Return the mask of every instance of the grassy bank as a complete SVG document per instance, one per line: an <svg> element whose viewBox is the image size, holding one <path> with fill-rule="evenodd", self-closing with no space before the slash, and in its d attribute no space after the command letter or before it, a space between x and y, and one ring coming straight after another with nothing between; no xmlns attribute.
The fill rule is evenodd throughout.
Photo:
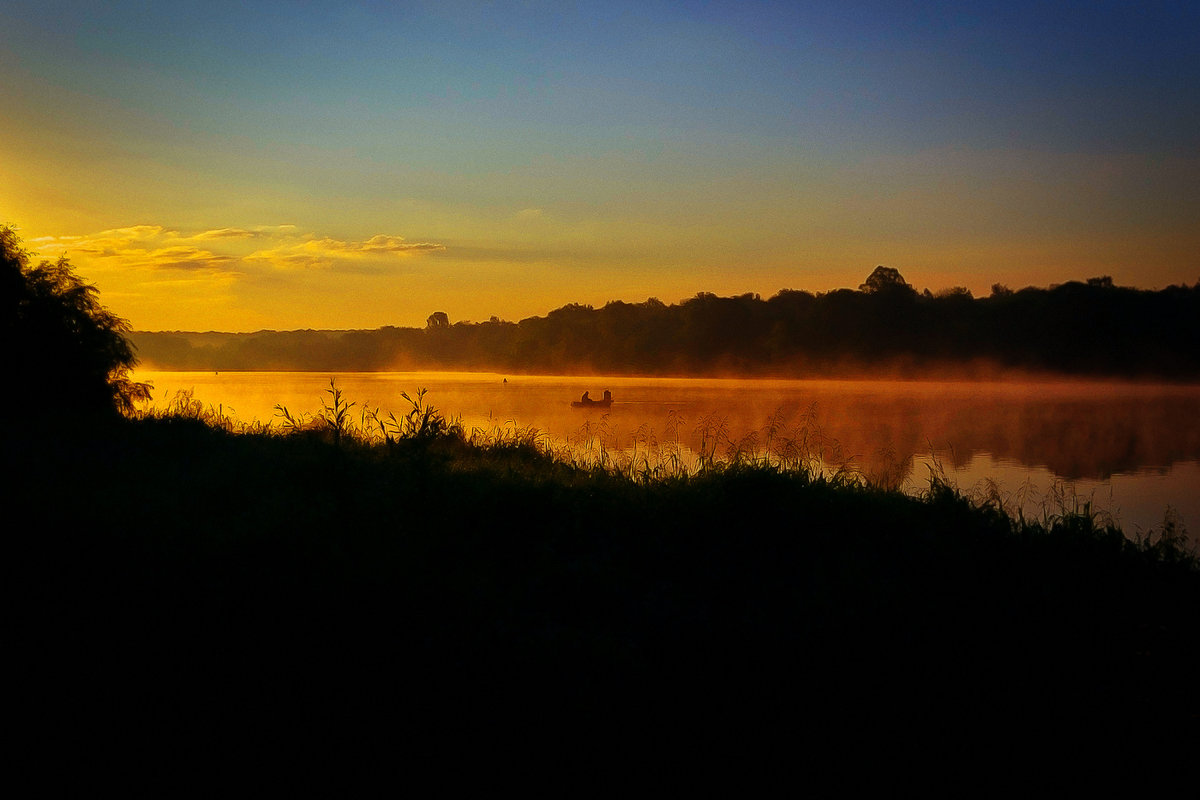
<svg viewBox="0 0 1200 800"><path fill-rule="evenodd" d="M105 424L29 425L11 432L6 450L21 467L11 480L11 520L27 519L7 536L30 703L67 713L75 724L121 716L222 728L250 718L276 725L368 717L447 727L538 710L572 720L738 720L748 725L890 726L918 716L952 725L1036 719L1070 726L1138 722L1196 724L1199 705L1174 679L1199 668L1200 570L1187 541L1168 528L1138 543L1086 513L1051 514L1032 522L971 502L937 481L919 498L793 463L710 460L701 471L615 469L571 462L539 448L531 431L470 437L415 398L411 414L381 420L332 393L320 413L302 418L283 409L277 426L233 431L185 400L173 412Z"/></svg>

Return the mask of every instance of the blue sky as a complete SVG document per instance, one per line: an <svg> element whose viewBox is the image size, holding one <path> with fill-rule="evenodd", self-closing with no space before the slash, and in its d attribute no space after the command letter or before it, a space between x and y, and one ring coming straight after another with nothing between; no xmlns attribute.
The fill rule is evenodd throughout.
<svg viewBox="0 0 1200 800"><path fill-rule="evenodd" d="M1151 287L1200 280L1200 3L219 3L10 3L0 7L0 216L49 257L63 251L136 328L239 329L420 324L433 309L457 319L520 318L572 302L678 300L704 290L724 294L856 286L877 263L894 266L921 289L964 285L981 294L994 282L1041 285L1109 273L1120 283Z"/></svg>

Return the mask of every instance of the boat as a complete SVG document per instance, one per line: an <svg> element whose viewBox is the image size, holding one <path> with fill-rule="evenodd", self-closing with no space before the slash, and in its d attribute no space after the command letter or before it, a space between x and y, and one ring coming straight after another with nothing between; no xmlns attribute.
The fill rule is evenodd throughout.
<svg viewBox="0 0 1200 800"><path fill-rule="evenodd" d="M586 399L586 400L573 401L571 404L572 407L581 408L589 408L593 407L606 408L610 407L612 403L611 397L607 399L597 400Z"/></svg>
<svg viewBox="0 0 1200 800"><path fill-rule="evenodd" d="M612 404L612 396L611 391L605 389L602 400L594 400L589 398L586 391L580 400L571 402L571 406L577 408L609 408Z"/></svg>

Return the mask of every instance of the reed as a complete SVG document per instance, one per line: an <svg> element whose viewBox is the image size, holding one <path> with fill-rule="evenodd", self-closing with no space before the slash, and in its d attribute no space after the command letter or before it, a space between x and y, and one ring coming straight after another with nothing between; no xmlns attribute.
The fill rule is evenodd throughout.
<svg viewBox="0 0 1200 800"><path fill-rule="evenodd" d="M621 442L613 425L591 424L580 434L592 450L563 450L539 432L506 423L467 432L416 391L396 416L330 392L315 417L280 409L279 423L249 432L227 426L225 413L180 396L176 416L160 413L125 420L117 430L31 430L6 440L21 469L10 480L11 516L37 522L8 539L22 629L45 632L26 652L46 659L28 673L48 676L46 698L70 691L61 711L76 714L79 698L112 697L110 713L133 714L128 698L155 691L175 721L215 707L232 720L249 708L344 710L349 703L411 723L418 702L447 725L462 726L490 698L564 708L581 701L618 716L671 705L709 720L732 710L818 725L851 719L856 726L941 716L948 731L1009 715L1022 725L1049 718L1119 720L1124 732L1164 720L1194 723L1200 704L1163 681L1200 670L1194 619L1200 611L1200 561L1181 526L1168 519L1162 530L1131 539L1107 523L1085 497L1022 519L998 491L973 499L937 464L918 497L870 482L823 436L814 418L770 418L754 445L721 439L719 419L698 421L703 461L680 441L692 422L673 415L663 436L641 428Z"/></svg>
<svg viewBox="0 0 1200 800"><path fill-rule="evenodd" d="M1120 530L1094 495L1080 496L1068 482L1056 481L1042 495L1030 481L1008 492L989 479L966 489L958 487L931 446L927 466L926 488L904 490L913 468L913 457L899 459L889 447L876 452L876 466L868 473L858 467L859 456L846 454L840 443L821 430L815 403L792 419L779 410L769 416L763 428L736 440L730 435L727 420L716 414L700 418L692 430L699 443L693 451L680 440L688 422L676 411L669 412L662 437L645 424L624 439L606 412L597 422L588 419L562 444L535 428L519 426L512 420L466 431L460 420L448 418L430 402L427 388L400 395L410 406L405 413L384 412L350 401L332 378L316 413L297 413L276 404L277 425L247 425L236 422L231 409L203 405L188 391L178 392L165 408L140 415L149 418L190 420L230 433L313 438L343 450L351 445L368 453L381 446L386 452L413 457L420 452L436 452L469 470L492 460L529 475L577 475L572 480L613 479L647 487L738 474L777 475L804 485L885 494L904 494L922 502L940 502L949 497L1004 520L1005 527L1012 531ZM1129 537L1142 550L1187 560L1197 549L1181 520L1168 509L1161 527ZM361 408L356 421L351 410Z"/></svg>
<svg viewBox="0 0 1200 800"><path fill-rule="evenodd" d="M325 424L332 435L334 446L340 445L343 436L351 433L351 425L350 410L357 403L346 400L343 392L335 384L335 380L330 378L330 387L325 392L331 396L329 403L321 397L321 404L322 408L320 418Z"/></svg>

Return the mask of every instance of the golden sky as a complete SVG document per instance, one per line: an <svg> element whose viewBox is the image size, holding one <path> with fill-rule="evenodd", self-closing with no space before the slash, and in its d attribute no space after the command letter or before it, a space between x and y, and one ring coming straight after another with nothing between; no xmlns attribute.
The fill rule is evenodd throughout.
<svg viewBox="0 0 1200 800"><path fill-rule="evenodd" d="M65 254L110 308L140 330L250 330L420 325L436 309L457 320L520 319L572 302L681 300L701 291L732 294L857 287L878 263L895 267L918 289L962 285L981 295L997 282L1016 288L1111 274L1117 284L1154 288L1200 280L1200 16L1193 4L1035 3L483 3L94 3L14 0L0 10L0 222L15 225L28 248L50 258Z"/></svg>

